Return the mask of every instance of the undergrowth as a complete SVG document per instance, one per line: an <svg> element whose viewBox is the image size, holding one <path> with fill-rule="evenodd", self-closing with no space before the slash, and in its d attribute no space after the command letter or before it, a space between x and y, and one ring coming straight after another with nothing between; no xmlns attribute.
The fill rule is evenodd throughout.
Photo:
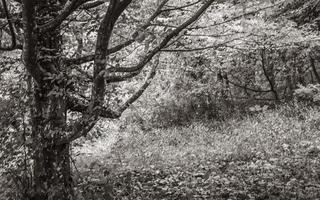
<svg viewBox="0 0 320 200"><path fill-rule="evenodd" d="M233 119L223 122L202 123L198 122L185 126L143 131L137 125L133 124L124 129L113 130L117 139L111 145L107 137L86 145L86 147L76 150L81 153L77 158L76 163L79 184L85 182L95 188L93 183L103 177L110 185L114 185L113 191L109 188L106 192L120 199L315 199L320 196L320 168L318 170L320 146L320 111L316 108L296 106L283 106L274 110L268 110L240 119ZM85 190L78 187L79 192Z"/></svg>

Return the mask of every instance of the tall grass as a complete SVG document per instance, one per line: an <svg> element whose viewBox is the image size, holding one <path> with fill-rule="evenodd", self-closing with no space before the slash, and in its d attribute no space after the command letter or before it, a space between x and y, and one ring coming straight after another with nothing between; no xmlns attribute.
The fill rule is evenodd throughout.
<svg viewBox="0 0 320 200"><path fill-rule="evenodd" d="M98 161L104 163L113 164L109 167L120 169L128 169L162 167L196 164L200 162L209 162L219 159L237 159L248 160L256 158L270 158L275 157L280 158L290 154L304 155L309 149L320 145L320 110L317 108L298 106L283 106L276 109L264 111L254 115L245 117L244 119L235 118L222 122L195 122L187 126L172 127L164 129L156 129L149 131L142 131L138 125L132 124L123 130L115 130L113 137L118 139L111 143L108 137L101 138L95 142L87 144L84 148L78 149L84 154L78 158L80 166L86 163ZM90 155L85 153L90 151Z"/></svg>

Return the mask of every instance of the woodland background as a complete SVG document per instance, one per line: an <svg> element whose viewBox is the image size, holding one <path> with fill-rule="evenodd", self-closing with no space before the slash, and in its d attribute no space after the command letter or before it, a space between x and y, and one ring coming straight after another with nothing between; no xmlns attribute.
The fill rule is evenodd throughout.
<svg viewBox="0 0 320 200"><path fill-rule="evenodd" d="M93 119L95 123L87 133L75 136L68 147L71 171L73 197L63 199L256 199L317 199L320 195L320 171L319 167L320 139L320 67L320 0L257 0L253 1L239 0L218 0L212 2L199 18L185 27L166 44L140 69L124 75L104 75L106 83L102 106L113 109L124 103L123 113L118 116L107 110L110 117ZM27 67L23 53L26 49L25 21L20 19L24 1L3 0L0 6L0 119L0 199L33 199L35 192L34 173L34 146L38 145L33 134L32 113L36 79ZM61 70L66 76L52 73L43 79L54 84L63 82L64 89L77 87L76 91L49 89L46 94L57 99L67 93L86 102L95 88L93 67L100 64L91 54L96 47L98 31L106 11L113 2L123 3L127 1L83 1L59 26L59 51L54 53L49 49L35 50L42 56L37 63L45 67L54 58L59 58L57 63L63 62ZM135 65L149 55L161 41L173 32L203 5L211 1L162 1L144 0L131 2L117 20L110 41L115 46L130 42L127 46L109 55L106 65L113 69L120 69L119 63L126 66ZM77 120L83 107L65 110L66 124L72 126ZM126 100L135 95L137 90L142 92L126 106Z"/></svg>

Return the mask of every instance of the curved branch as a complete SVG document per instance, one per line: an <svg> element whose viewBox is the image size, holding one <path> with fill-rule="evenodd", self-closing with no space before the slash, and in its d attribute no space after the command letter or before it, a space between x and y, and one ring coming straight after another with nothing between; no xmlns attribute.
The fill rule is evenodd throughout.
<svg viewBox="0 0 320 200"><path fill-rule="evenodd" d="M102 75L105 70L107 46L109 42L111 32L114 24L117 18L125 8L131 1L130 0L119 2L115 0L110 1L108 10L99 30L97 42L95 61L94 77L94 81L91 101L87 107L86 105L83 117L77 121L71 134L60 142L70 142L85 135L94 125L103 111L102 101L104 100L105 81ZM167 35L158 46L151 51L142 61L135 66L130 68L124 68L124 72L136 72L140 70L163 48L176 36L183 30L199 18L202 14L215 0L209 0L203 4L195 14L177 28ZM119 108L115 113L119 117L124 110L125 110L142 95L151 82L156 73L156 69L157 65L154 65L141 88L126 101ZM116 11L113 10L117 7Z"/></svg>
<svg viewBox="0 0 320 200"><path fill-rule="evenodd" d="M156 74L156 70L159 64L159 59L157 63L158 64L153 65L153 66L145 81L138 91L135 93L119 108L118 113L122 113L133 103L140 97L149 86L150 85L152 80Z"/></svg>
<svg viewBox="0 0 320 200"><path fill-rule="evenodd" d="M197 20L207 9L215 0L209 0L196 11L196 13L182 24L169 33L162 41L159 45L149 52L149 54L142 59L136 66L130 67L124 67L110 68L110 70L114 70L118 72L133 72L141 70L154 56L155 55L164 48L165 48L168 43L175 37L179 35L182 31Z"/></svg>
<svg viewBox="0 0 320 200"><path fill-rule="evenodd" d="M75 97L73 97L69 96L68 98L67 96L67 109L74 112L78 112L84 114L85 114L88 109L89 105L89 103L87 103ZM101 107L99 112L100 116L101 117L113 119L120 117L120 116L117 112L105 107Z"/></svg>
<svg viewBox="0 0 320 200"><path fill-rule="evenodd" d="M59 15L54 19L43 25L38 26L39 32L47 32L56 28L61 25L61 23L81 5L88 1L89 0L72 0L71 2L66 4L65 7Z"/></svg>
<svg viewBox="0 0 320 200"><path fill-rule="evenodd" d="M92 116L86 112L91 108L89 108L91 105L87 103L87 104L80 100L74 97L67 97L67 108L72 111L83 113L83 117L78 121L75 124L71 134L62 139L58 142L59 144L64 143L68 143L73 141L87 134L93 127L97 121L99 117L114 119L119 118L123 112L125 110L143 94L150 84L156 73L156 69L159 63L159 59L157 64L153 66L150 72L145 81L138 91L131 96L116 112L106 107L100 106L96 110L99 116Z"/></svg>
<svg viewBox="0 0 320 200"><path fill-rule="evenodd" d="M138 36L139 32L143 31L148 28L151 22L164 11L161 10L169 0L164 0L158 7L154 13L148 18L147 22L143 25L137 30L132 34L132 38L126 41L107 50L106 56L119 51L124 48L130 45L135 42L136 37ZM65 59L65 61L66 65L70 66L71 65L77 65L82 64L93 61L95 57L95 56L94 52L93 54L86 55L79 58Z"/></svg>
<svg viewBox="0 0 320 200"><path fill-rule="evenodd" d="M269 84L271 92L273 93L276 100L279 100L279 96L277 92L275 87L274 82L270 77L266 67L267 63L266 56L266 48L265 50L264 48L260 50L261 62L261 66L264 74Z"/></svg>
<svg viewBox="0 0 320 200"><path fill-rule="evenodd" d="M67 66L74 65L78 65L83 64L85 63L94 61L95 55L96 54L90 54L78 58L66 59L64 61ZM108 49L106 54L107 56L120 50L127 46L128 46L134 42L134 40L132 39L113 47L109 49Z"/></svg>

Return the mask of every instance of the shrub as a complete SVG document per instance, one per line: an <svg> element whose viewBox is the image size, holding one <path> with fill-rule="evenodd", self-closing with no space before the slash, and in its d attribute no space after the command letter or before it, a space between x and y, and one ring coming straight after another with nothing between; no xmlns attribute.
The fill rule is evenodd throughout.
<svg viewBox="0 0 320 200"><path fill-rule="evenodd" d="M299 101L310 103L318 104L319 106L320 102L320 84L312 85L314 84L310 84L306 86L304 86L300 85L298 89L296 89L294 94L295 94L296 99Z"/></svg>

